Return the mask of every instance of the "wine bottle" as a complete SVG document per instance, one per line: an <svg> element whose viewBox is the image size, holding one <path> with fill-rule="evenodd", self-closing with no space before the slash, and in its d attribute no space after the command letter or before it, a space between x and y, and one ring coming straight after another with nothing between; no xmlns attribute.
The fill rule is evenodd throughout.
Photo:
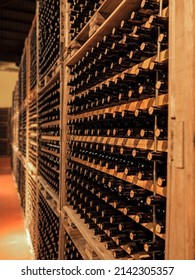
<svg viewBox="0 0 195 280"><path fill-rule="evenodd" d="M149 253L152 252L160 252L164 251L165 242L162 240L156 240L155 242L151 241L146 242L144 245L144 250Z"/></svg>
<svg viewBox="0 0 195 280"><path fill-rule="evenodd" d="M160 234L164 234L165 232L165 220L160 220L162 221L157 221L156 226L156 232Z"/></svg>
<svg viewBox="0 0 195 280"><path fill-rule="evenodd" d="M150 195L152 196L148 196L146 200L146 202L148 205L155 206L153 205L158 206L156 205L160 206L165 205L166 201L166 198L159 195Z"/></svg>

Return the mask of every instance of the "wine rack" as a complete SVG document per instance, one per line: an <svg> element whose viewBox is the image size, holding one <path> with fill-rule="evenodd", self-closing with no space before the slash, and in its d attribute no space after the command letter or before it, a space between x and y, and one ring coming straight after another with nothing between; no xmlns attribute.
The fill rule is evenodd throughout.
<svg viewBox="0 0 195 280"><path fill-rule="evenodd" d="M56 63L59 58L60 31L60 1L50 0L46 2L44 0L40 0L39 3L38 13L39 25L39 73L40 79L43 78Z"/></svg>
<svg viewBox="0 0 195 280"><path fill-rule="evenodd" d="M18 86L18 82L17 82L14 89L12 99L11 117L10 121L11 127L11 164L14 176L16 177L17 171L17 159L18 141L19 120L18 118L19 102L19 95Z"/></svg>
<svg viewBox="0 0 195 280"><path fill-rule="evenodd" d="M13 167L28 222L28 228L32 241L35 258L43 260L47 259L76 260L161 260L166 258L170 237L170 227L175 228L170 222L170 197L173 193L170 187L170 166L181 171L184 166L183 138L185 130L182 122L172 128L175 119L174 109L174 99L169 87L170 60L169 35L171 17L168 0L99 0L95 1L81 0L44 1L40 0L37 4L36 16L33 22L23 53L19 70L18 97L13 106L18 109L13 110L12 120L13 126ZM173 140L176 138L180 140L174 145ZM172 163L175 156L178 163ZM175 44L171 44L170 48L175 48ZM172 65L174 60L172 52Z"/></svg>
<svg viewBox="0 0 195 280"><path fill-rule="evenodd" d="M37 113L37 101L36 96L35 94L29 103L29 137L28 135L29 143L29 163L31 163L36 169L37 162L38 150L37 145L38 147L38 138L37 140L38 132L38 125L37 118L38 120Z"/></svg>
<svg viewBox="0 0 195 280"><path fill-rule="evenodd" d="M46 183L53 192L54 194L59 195L60 158L60 90L59 71L48 84L39 92L38 101L39 127L39 168L40 174Z"/></svg>
<svg viewBox="0 0 195 280"><path fill-rule="evenodd" d="M19 133L19 149L21 153L22 153L25 158L26 154L26 107L25 107L21 109L19 116L19 128L20 126Z"/></svg>
<svg viewBox="0 0 195 280"><path fill-rule="evenodd" d="M9 108L0 108L0 155L9 155L10 153L11 131L10 127L11 117L11 109Z"/></svg>
<svg viewBox="0 0 195 280"><path fill-rule="evenodd" d="M25 167L22 155L20 154L18 158L17 173L17 177L18 193L19 191L21 205L25 214L26 204L26 167Z"/></svg>
<svg viewBox="0 0 195 280"><path fill-rule="evenodd" d="M19 131L18 129L19 137L19 150L24 157L26 157L26 153L27 129L26 131L27 123L27 61L26 48L24 48L23 57L22 55L21 62L19 72L19 93L20 91L19 98ZM27 43L26 41L25 46Z"/></svg>
<svg viewBox="0 0 195 280"><path fill-rule="evenodd" d="M32 246L33 248L33 252L36 252L37 236L37 197L36 176L29 173L28 174L28 182L27 193L26 198L28 202L26 206L26 226L28 229L31 239Z"/></svg>
<svg viewBox="0 0 195 280"><path fill-rule="evenodd" d="M54 260L58 259L58 246L59 224L59 220L48 204L43 195L40 192L39 197L38 218L38 259L41 260Z"/></svg>
<svg viewBox="0 0 195 280"><path fill-rule="evenodd" d="M82 222L94 229L92 235L98 232L100 240L105 239L104 245L113 252L113 258L152 259L163 259L165 248L166 190L167 166L168 90L168 1L141 1L138 9L129 13L128 17L120 18L120 22L110 26L110 30L103 36L98 34L101 30L101 25L96 32L99 42L93 41L88 49L85 45L68 57L66 62L69 67L70 77L68 83L70 97L68 101L67 159L66 166L67 205L65 209L67 215L67 207L81 216ZM112 216L118 217L118 223L112 223ZM104 207L107 214L98 210L100 206ZM110 22L111 15L104 23Z"/></svg>
<svg viewBox="0 0 195 280"><path fill-rule="evenodd" d="M36 87L37 83L37 33L36 18L35 18L33 23L32 24L32 30L30 36L30 89L31 91Z"/></svg>
<svg viewBox="0 0 195 280"><path fill-rule="evenodd" d="M99 0L97 1L93 1L93 3L92 3L89 1L68 1L69 4L70 2L70 39L73 40L80 32L85 26L94 14L98 9L104 2L103 0ZM99 17L99 22L101 23L102 18L101 20Z"/></svg>

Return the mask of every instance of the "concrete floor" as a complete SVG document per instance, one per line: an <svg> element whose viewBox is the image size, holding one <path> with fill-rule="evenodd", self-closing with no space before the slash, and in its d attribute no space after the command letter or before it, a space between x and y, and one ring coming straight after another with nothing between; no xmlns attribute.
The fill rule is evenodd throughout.
<svg viewBox="0 0 195 280"><path fill-rule="evenodd" d="M9 157L0 157L0 260L29 260L33 259L30 251L30 247L28 243L27 238L26 232L24 226L24 218L22 209L20 203L19 197L13 177L11 172L10 161Z"/></svg>

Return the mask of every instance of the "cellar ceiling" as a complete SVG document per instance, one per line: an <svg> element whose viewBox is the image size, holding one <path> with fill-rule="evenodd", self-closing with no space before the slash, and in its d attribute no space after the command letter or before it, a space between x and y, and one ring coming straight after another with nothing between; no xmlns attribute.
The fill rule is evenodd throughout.
<svg viewBox="0 0 195 280"><path fill-rule="evenodd" d="M16 63L18 66L20 63L20 59L23 51L25 39L28 34L30 28L35 14L36 6L36 0L0 0L0 59L1 65L3 62Z"/></svg>

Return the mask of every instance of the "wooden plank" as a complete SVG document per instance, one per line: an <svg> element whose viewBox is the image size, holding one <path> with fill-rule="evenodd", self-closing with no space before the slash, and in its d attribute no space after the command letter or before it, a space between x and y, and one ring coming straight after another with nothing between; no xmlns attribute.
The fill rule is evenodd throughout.
<svg viewBox="0 0 195 280"><path fill-rule="evenodd" d="M98 115L106 113L109 113L122 112L123 110L132 111L132 112L138 109L146 110L152 106L155 106L155 98L146 98L148 99L144 99L136 101L128 102L124 104L114 106L101 109L98 109L94 111L91 111L75 115L76 116L69 116L69 119L75 119L86 118L94 115ZM168 94L164 94L159 96L159 102L158 104L159 106L168 105Z"/></svg>
<svg viewBox="0 0 195 280"><path fill-rule="evenodd" d="M73 210L67 206L64 206L63 209L65 212L71 219L78 229L83 237L89 245L100 258L102 260L114 260L114 258L110 252L109 250L106 250L102 243L101 244L88 228L82 221L79 216L80 215L75 214Z"/></svg>
<svg viewBox="0 0 195 280"><path fill-rule="evenodd" d="M53 199L53 201L54 199L59 206L59 198L57 194L53 191L43 178L39 175L38 178L37 178L42 187L43 188L44 188L46 192L48 192Z"/></svg>
<svg viewBox="0 0 195 280"><path fill-rule="evenodd" d="M56 214L57 217L59 217L59 213L57 209L57 205L55 200L52 199L52 197L48 196L48 193L45 188L40 187L40 191L43 196L45 199L47 203L55 214Z"/></svg>
<svg viewBox="0 0 195 280"><path fill-rule="evenodd" d="M38 94L41 95L43 93L44 93L45 90L48 89L49 86L55 82L53 81L56 81L59 76L60 72L60 71L59 67L58 70L55 71L54 75L49 78L48 79L46 84L44 84L41 88L41 80L39 83L39 90Z"/></svg>
<svg viewBox="0 0 195 280"><path fill-rule="evenodd" d="M69 135L68 140L71 141L87 142L94 143L101 143L105 144L110 145L120 146L128 148L137 148L149 150L153 150L154 148L154 142L153 140L143 139L136 139L124 138L110 137L90 136L85 136ZM157 151L163 151L167 152L168 148L168 142L165 140L161 140L157 141Z"/></svg>
<svg viewBox="0 0 195 280"><path fill-rule="evenodd" d="M42 151L44 151L45 152L59 157L61 155L53 151L47 150L47 149L42 147L41 150Z"/></svg>
<svg viewBox="0 0 195 280"><path fill-rule="evenodd" d="M78 230L79 229L74 229L74 230L65 223L63 223L65 229L68 234L78 250L84 260L89 260L89 259L86 253L85 252L85 248L86 242L84 238L82 236Z"/></svg>
<svg viewBox="0 0 195 280"><path fill-rule="evenodd" d="M60 141L60 137L58 136L41 136L41 139L46 140L53 140Z"/></svg>
<svg viewBox="0 0 195 280"><path fill-rule="evenodd" d="M170 51L169 80L169 90L170 94L169 107L169 144L168 171L167 206L166 237L166 259L195 260L195 187L195 153L194 149L195 121L195 103L194 94L195 82L194 78L195 74L194 65L195 37L195 2L192 0L187 1L183 0L178 0L174 1L170 1L170 26L169 45ZM183 133L183 142L184 151L179 150L175 147L180 140ZM183 153L183 158L177 155L177 151ZM182 133L179 125L181 123L184 128Z"/></svg>
<svg viewBox="0 0 195 280"><path fill-rule="evenodd" d="M60 122L58 119L57 121L53 121L41 124L41 125L39 126L44 127L55 125L59 125L60 123Z"/></svg>

